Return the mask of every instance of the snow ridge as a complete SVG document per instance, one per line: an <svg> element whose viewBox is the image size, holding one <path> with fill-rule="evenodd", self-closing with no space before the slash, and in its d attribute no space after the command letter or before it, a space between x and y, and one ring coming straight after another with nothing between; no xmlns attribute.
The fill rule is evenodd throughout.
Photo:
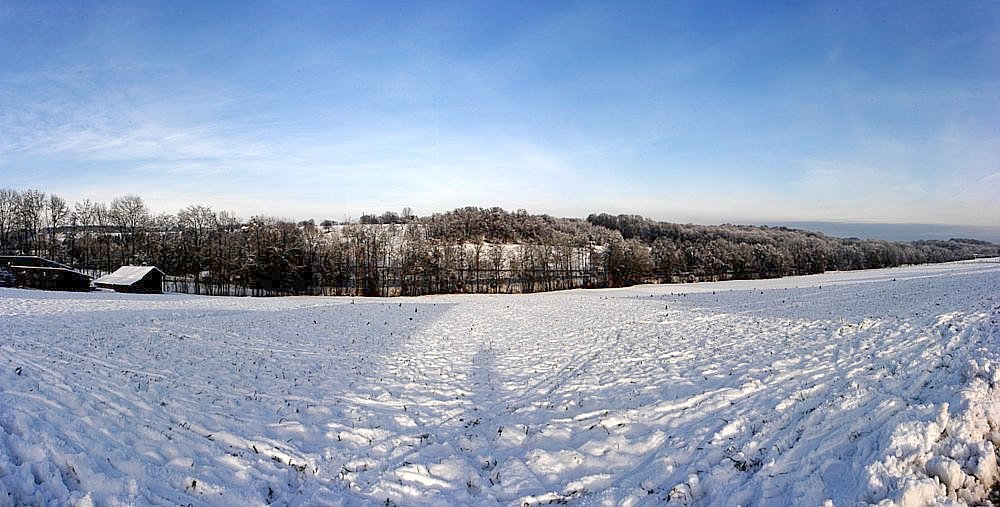
<svg viewBox="0 0 1000 507"><path fill-rule="evenodd" d="M915 420L901 424L892 434L890 443L881 460L867 467L872 501L881 498L880 505L926 505L929 501L942 505L975 504L986 499L1000 477L997 449L1000 443L1000 370L995 359L970 360L963 375L966 385L960 392L960 406L954 413L950 413L948 403L942 403L937 407L932 406L922 407L929 417L937 410L936 417L931 420ZM993 328L993 336L1000 336Z"/></svg>

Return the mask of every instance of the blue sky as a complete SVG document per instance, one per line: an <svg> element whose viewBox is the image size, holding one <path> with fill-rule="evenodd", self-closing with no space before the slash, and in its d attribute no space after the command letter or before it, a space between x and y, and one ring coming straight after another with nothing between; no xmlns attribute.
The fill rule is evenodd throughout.
<svg viewBox="0 0 1000 507"><path fill-rule="evenodd" d="M8 0L0 4L0 187L49 191L73 201L85 198L106 201L129 192L142 196L154 211L173 212L195 202L240 214L339 220L408 206L421 215L465 205L496 206L564 216L585 216L591 212L636 213L663 220L701 223L800 221L908 222L1000 226L1000 8L996 2L275 2L49 2Z"/></svg>

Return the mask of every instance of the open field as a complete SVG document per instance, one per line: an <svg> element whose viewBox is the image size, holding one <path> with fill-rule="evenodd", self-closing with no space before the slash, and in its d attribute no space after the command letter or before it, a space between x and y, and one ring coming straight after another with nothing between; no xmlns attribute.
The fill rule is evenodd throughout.
<svg viewBox="0 0 1000 507"><path fill-rule="evenodd" d="M767 280L516 295L443 296L384 299L303 297L262 299L168 295L82 294L0 289L0 505L43 504L111 505L418 504L532 505L553 502L576 504L789 504L980 501L998 476L996 447L1000 442L1000 261L990 260Z"/></svg>

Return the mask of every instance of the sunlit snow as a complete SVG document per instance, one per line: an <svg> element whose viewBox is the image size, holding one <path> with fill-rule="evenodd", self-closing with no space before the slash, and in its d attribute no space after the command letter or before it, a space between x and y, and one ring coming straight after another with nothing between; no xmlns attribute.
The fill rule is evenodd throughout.
<svg viewBox="0 0 1000 507"><path fill-rule="evenodd" d="M586 505L705 504L720 505L978 501L998 477L996 452L1000 431L1000 262L991 260L758 281L653 286L526 295L463 295L384 299L303 297L262 299L0 289L0 505L41 504L111 505L422 504L528 505L561 502Z"/></svg>

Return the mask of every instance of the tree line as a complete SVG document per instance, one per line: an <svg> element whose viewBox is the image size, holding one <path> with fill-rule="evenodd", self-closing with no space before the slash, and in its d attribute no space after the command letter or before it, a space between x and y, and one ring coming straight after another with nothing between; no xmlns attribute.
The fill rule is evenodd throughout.
<svg viewBox="0 0 1000 507"><path fill-rule="evenodd" d="M260 215L245 220L204 205L191 205L173 213L152 213L138 195L124 195L108 203L83 200L70 205L58 196L35 190L0 189L0 253L7 255L40 255L97 276L127 264L155 265L168 274L168 290L223 295L353 294L374 296L472 292L530 292L582 287L615 287L650 282L674 282L766 278L840 270L876 268L1000 255L999 246L971 239L905 242L835 238L814 232L777 227L734 225L709 226L660 222L635 215L592 214L585 219L559 218L497 208L466 207L418 218L409 210L362 215L357 221L289 221Z"/></svg>

